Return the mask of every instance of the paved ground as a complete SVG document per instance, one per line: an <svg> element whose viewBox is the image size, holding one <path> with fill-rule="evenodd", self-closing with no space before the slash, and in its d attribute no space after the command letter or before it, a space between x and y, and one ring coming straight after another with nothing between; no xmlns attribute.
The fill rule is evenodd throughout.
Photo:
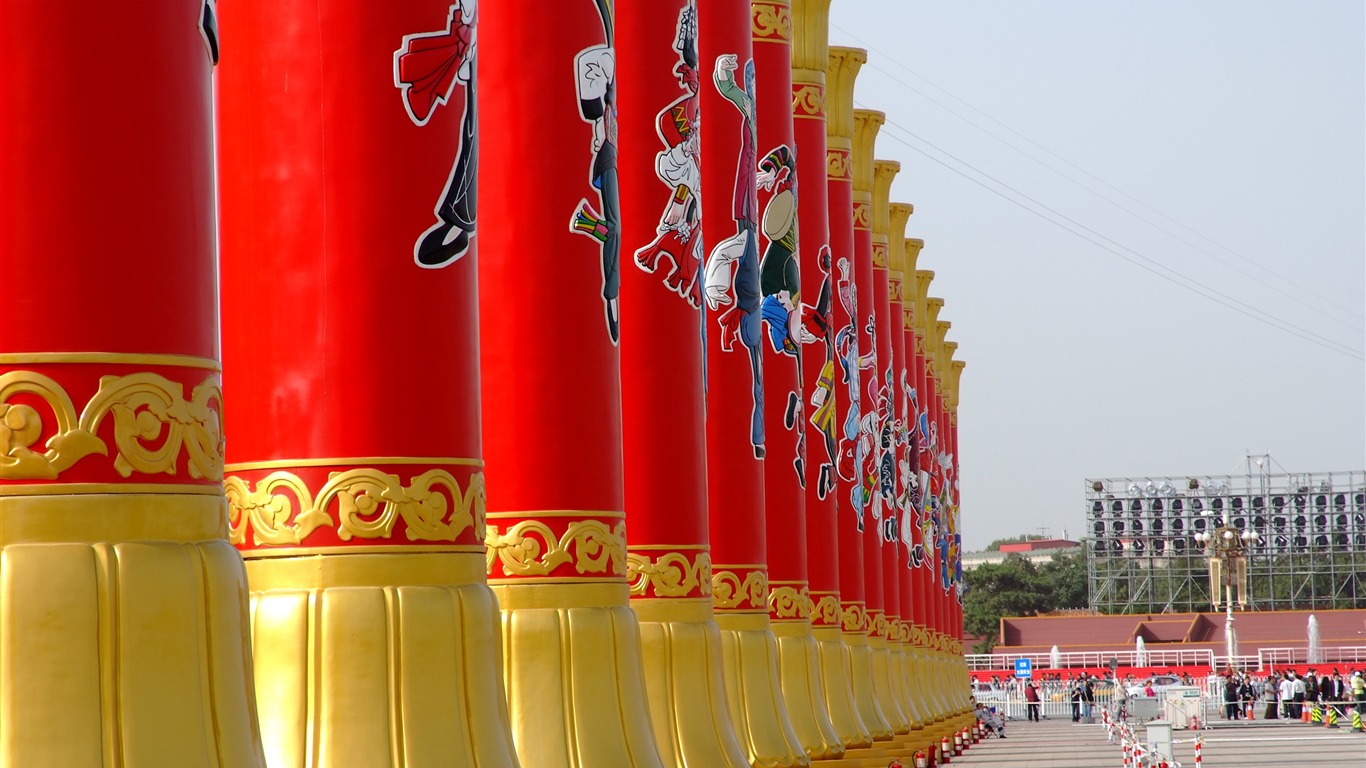
<svg viewBox="0 0 1366 768"><path fill-rule="evenodd" d="M1228 724L1221 723L1203 732L1203 766L1210 768L1241 768L1249 766L1285 766L1293 768L1366 767L1366 733L1352 733L1346 728L1334 730L1294 722L1274 721ZM1008 723L1005 740L989 739L972 747L968 754L953 761L951 765L975 768L1121 768L1123 760L1120 745L1106 742L1106 733L1103 725L1073 725L1069 721L1021 722ZM1174 758L1185 768L1194 767L1193 744L1177 743ZM1175 731L1175 741L1189 741L1195 734L1190 731Z"/></svg>

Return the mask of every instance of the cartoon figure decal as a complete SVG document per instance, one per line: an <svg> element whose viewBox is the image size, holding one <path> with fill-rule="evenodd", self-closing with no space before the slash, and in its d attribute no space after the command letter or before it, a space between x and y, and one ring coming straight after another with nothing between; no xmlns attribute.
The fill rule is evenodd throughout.
<svg viewBox="0 0 1366 768"><path fill-rule="evenodd" d="M762 232L768 242L760 264L761 314L773 352L794 358L798 371L797 382L801 380L801 361L798 351L800 336L800 272L796 253L798 235L795 154L786 144L769 151L758 166L757 187L768 195L764 205ZM802 415L802 398L799 384L786 395L784 428L799 431L797 451L792 463L796 471L799 485L805 488L804 457L805 432Z"/></svg>
<svg viewBox="0 0 1366 768"><path fill-rule="evenodd" d="M216 16L216 0L204 0L198 25L200 34L205 42L211 65L216 65L219 61L219 43Z"/></svg>
<svg viewBox="0 0 1366 768"><path fill-rule="evenodd" d="M879 483L881 450L879 444L880 425L885 402L876 374L877 354L877 329L874 315L869 313L865 327L870 343L870 350L866 356L868 363L866 367L874 371L868 382L867 396L873 407L863 414L859 426L859 441L863 448L861 455L863 462L860 466L860 480L862 484L861 500L866 506L870 505L874 519L880 521L882 517L882 500Z"/></svg>
<svg viewBox="0 0 1366 768"><path fill-rule="evenodd" d="M452 264L468 252L476 227L476 188L478 155L476 93L476 32L477 0L459 0L450 6L446 27L443 31L406 35L394 56L394 84L401 90L404 107L411 120L418 126L426 125L439 105L448 103L458 82L464 86L464 105L455 161L440 198L434 210L438 222L417 237L413 252L415 262L419 267L435 269Z"/></svg>
<svg viewBox="0 0 1366 768"><path fill-rule="evenodd" d="M823 343L825 348L825 362L809 396L809 403L813 410L810 423L821 432L825 451L824 458L820 463L817 479L817 497L823 500L836 488L835 465L838 456L837 433L837 416L835 404L835 342L832 322L831 255L828 245L822 245L817 256L817 262L822 274L821 290L815 305L802 304L804 320L799 331L802 344Z"/></svg>
<svg viewBox="0 0 1366 768"><path fill-rule="evenodd" d="M619 340L620 240L619 228L620 216L618 191L617 154L618 129L615 96L615 67L610 0L596 0L596 7L603 26L606 43L586 48L578 54L575 61L577 91L582 119L592 126L592 146L594 157L589 176L599 201L597 209L585 198L580 201L569 223L570 230L597 240L600 244L603 286L602 291L606 323L611 342L615 345Z"/></svg>
<svg viewBox="0 0 1366 768"><path fill-rule="evenodd" d="M699 279L702 255L700 184L699 76L697 45L697 14L695 0L690 0L679 12L673 48L680 56L674 71L684 92L657 115L656 132L664 147L657 155L656 175L671 191L657 227L657 236L653 242L635 252L635 262L642 270L654 274L662 261L667 259L673 266L662 279L667 288L683 297L695 308L701 308L701 283Z"/></svg>
<svg viewBox="0 0 1366 768"><path fill-rule="evenodd" d="M749 354L752 376L751 444L756 458L764 458L763 392L760 347L762 331L760 316L761 301L757 231L757 167L754 86L754 63L751 58L744 63L743 85L736 82L735 74L739 66L737 54L723 54L715 62L714 85L723 97L734 105L742 117L740 154L738 159L732 207L737 232L718 244L709 255L706 267L706 297L709 308L714 312L722 305L735 304L717 318L721 328L721 344L723 351L732 352L735 338L739 338Z"/></svg>
<svg viewBox="0 0 1366 768"><path fill-rule="evenodd" d="M862 472L865 456L871 448L861 427L860 371L872 368L875 359L870 355L860 355L857 331L852 321L857 315L857 292L849 259L841 257L838 262L838 296L851 321L838 329L835 338L835 345L841 370L841 382L845 387L848 403L845 418L841 427L837 468L840 478L850 485L850 501L855 510L857 530L864 531L864 513L867 497Z"/></svg>

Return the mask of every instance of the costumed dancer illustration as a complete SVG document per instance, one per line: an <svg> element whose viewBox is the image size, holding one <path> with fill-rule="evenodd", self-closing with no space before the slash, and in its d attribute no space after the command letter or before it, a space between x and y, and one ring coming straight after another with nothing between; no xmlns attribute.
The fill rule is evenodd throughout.
<svg viewBox="0 0 1366 768"><path fill-rule="evenodd" d="M896 512L898 501L896 491L896 448L900 426L895 407L896 401L893 395L893 370L888 366L878 397L878 495L890 514Z"/></svg>
<svg viewBox="0 0 1366 768"><path fill-rule="evenodd" d="M758 165L757 187L770 194L764 206L762 230L768 242L760 263L761 313L773 351L794 358L798 369L798 388L788 393L784 414L784 427L789 430L799 429L797 451L793 461L800 486L805 487L805 430L797 428L803 421L803 404L800 391L801 363L799 352L800 330L800 272L796 254L798 237L795 153L786 144L769 151Z"/></svg>
<svg viewBox="0 0 1366 768"><path fill-rule="evenodd" d="M865 328L869 337L871 350L867 354L869 366L874 371L869 380L866 395L873 405L860 419L860 443L863 447L860 479L863 486L862 499L865 504L870 505L874 519L880 521L882 517L882 498L880 484L881 462L880 435L885 399L876 374L877 352L877 331L875 317L870 313Z"/></svg>
<svg viewBox="0 0 1366 768"><path fill-rule="evenodd" d="M836 488L835 465L838 456L837 433L837 414L835 404L835 345L832 321L831 253L828 245L822 245L817 255L817 262L822 274L821 289L815 305L802 303L800 338L802 344L823 343L825 347L825 361L809 396L809 403L812 409L810 423L820 431L823 438L825 457L819 465L817 493L818 498L823 499Z"/></svg>
<svg viewBox="0 0 1366 768"><path fill-rule="evenodd" d="M917 473L919 477L918 488L921 495L921 502L915 507L916 522L921 532L921 544L917 545L912 555L913 565L933 568L933 559L936 547L935 534L935 507L937 503L931 483L930 471L937 433L929 419L928 411L921 411L917 416L916 443L916 453Z"/></svg>
<svg viewBox="0 0 1366 768"><path fill-rule="evenodd" d="M673 266L663 280L667 287L686 299L695 307L701 307L701 265L703 240L701 236L699 99L700 82L697 47L697 14L695 2L691 0L680 10L673 47L679 53L679 61L673 70L684 93L661 111L657 118L657 134L665 148L657 154L656 175L672 192L661 216L654 241L635 252L635 262L641 269L653 274L658 270L661 260L668 259Z"/></svg>
<svg viewBox="0 0 1366 768"><path fill-rule="evenodd" d="M901 536L909 558L908 566L914 566L914 529L921 498L919 482L917 451L917 416L918 406L916 389L909 381L907 371L903 369L900 382L905 418L898 422L900 426L896 442L902 449L897 464L901 483L898 504L901 514Z"/></svg>
<svg viewBox="0 0 1366 768"><path fill-rule="evenodd" d="M619 227L620 219L617 161L618 128L615 95L615 58L610 0L595 0L607 43L586 48L575 57L576 85L582 119L592 125L592 146L594 157L590 172L590 182L599 199L601 213L586 198L580 201L569 224L570 230L591 237L600 243L603 286L602 295L608 332L613 345L619 341L620 239Z"/></svg>
<svg viewBox="0 0 1366 768"><path fill-rule="evenodd" d="M439 104L447 104L457 83L464 88L464 103L454 163L434 212L438 221L419 236L413 248L414 261L419 267L435 269L450 265L465 255L476 232L476 203L478 151L476 93L476 49L477 0L459 0L450 6L446 29L438 32L407 35L394 56L394 84L401 89L404 106L411 120L418 126L426 126Z"/></svg>
<svg viewBox="0 0 1366 768"><path fill-rule="evenodd" d="M718 244L709 255L706 267L706 297L709 308L714 312L722 305L735 304L718 318L721 329L722 351L731 351L737 336L748 351L752 373L753 410L751 416L751 442L757 459L765 456L764 437L762 367L760 344L762 332L760 316L761 301L757 231L757 163L754 88L754 64L752 58L744 63L744 86L735 81L735 73L739 66L737 54L723 54L716 59L713 83L723 97L734 105L742 116L741 135L742 141L733 195L733 215L736 225L736 233Z"/></svg>
<svg viewBox="0 0 1366 768"><path fill-rule="evenodd" d="M835 346L841 369L841 380L848 398L848 407L841 429L837 470L841 479L850 485L850 501L856 512L857 530L864 531L864 514L867 498L862 471L865 458L871 447L868 437L860 427L862 423L860 385L860 371L872 368L876 360L871 354L860 355L858 335L852 320L857 314L857 294L850 261L846 258L840 258L837 265L839 270L838 293L841 302L851 321L838 329L835 339Z"/></svg>

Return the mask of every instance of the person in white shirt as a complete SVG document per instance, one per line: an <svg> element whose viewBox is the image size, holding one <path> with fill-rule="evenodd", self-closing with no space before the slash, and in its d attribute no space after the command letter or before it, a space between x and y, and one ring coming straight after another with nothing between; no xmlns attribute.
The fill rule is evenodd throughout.
<svg viewBox="0 0 1366 768"><path fill-rule="evenodd" d="M1306 694L1306 687L1303 679L1296 675L1292 672L1294 702L1293 713L1293 717L1297 719L1301 718Z"/></svg>
<svg viewBox="0 0 1366 768"><path fill-rule="evenodd" d="M1279 685L1279 693L1282 709L1282 713L1285 718L1299 717L1293 713L1294 684L1289 676L1283 678Z"/></svg>

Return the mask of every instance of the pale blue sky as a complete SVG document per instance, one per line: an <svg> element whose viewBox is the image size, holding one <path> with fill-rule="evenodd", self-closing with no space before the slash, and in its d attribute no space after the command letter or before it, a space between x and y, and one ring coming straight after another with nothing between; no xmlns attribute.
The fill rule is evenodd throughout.
<svg viewBox="0 0 1366 768"><path fill-rule="evenodd" d="M1366 13L1360 0L1148 0L1144 2L969 0L833 0L831 43L870 48L855 100L889 115L876 155L903 163L892 197L916 205L909 232L927 241L920 265L938 272L932 293L944 298L961 359L967 360L960 415L964 533L967 549L1043 525L1078 536L1084 525L1083 478L1227 473L1243 466L1244 451L1268 452L1288 471L1366 469L1366 93ZM1122 260L951 171L946 165L1036 210L1122 255L1205 291L1273 324L1267 325ZM1333 351L1274 326L1297 326Z"/></svg>

